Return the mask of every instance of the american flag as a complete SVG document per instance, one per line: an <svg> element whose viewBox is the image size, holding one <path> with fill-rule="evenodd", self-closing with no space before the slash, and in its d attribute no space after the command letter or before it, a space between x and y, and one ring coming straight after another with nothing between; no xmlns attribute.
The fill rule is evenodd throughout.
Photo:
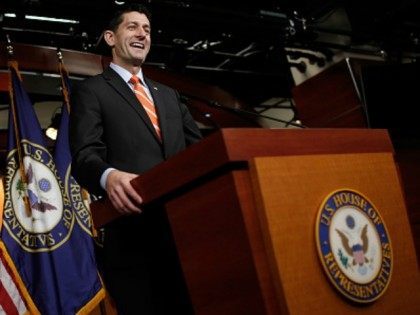
<svg viewBox="0 0 420 315"><path fill-rule="evenodd" d="M15 279L10 269L4 256L4 252L2 248L0 248L0 314L14 315L23 314L27 313L27 309L22 296L15 281Z"/></svg>

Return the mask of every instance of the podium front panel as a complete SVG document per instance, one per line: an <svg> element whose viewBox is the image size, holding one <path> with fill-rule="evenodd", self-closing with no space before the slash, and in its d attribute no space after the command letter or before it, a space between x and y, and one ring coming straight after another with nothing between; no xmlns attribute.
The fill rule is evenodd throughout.
<svg viewBox="0 0 420 315"><path fill-rule="evenodd" d="M399 180L392 155L388 153L365 153L356 154L317 155L255 158L250 170L256 197L256 204L273 278L278 279L278 299L286 304L289 314L420 314L420 280L410 228ZM372 303L361 305L349 300L339 293L325 274L317 252L315 233L315 224L319 208L326 196L337 189L352 189L361 192L369 198L378 210L387 226L393 250L393 274L388 288L380 298Z"/></svg>
<svg viewBox="0 0 420 315"><path fill-rule="evenodd" d="M230 172L189 190L166 204L166 208L174 236L187 285L194 309L196 314L230 314L268 314L259 282L259 275L255 267L252 249L243 215L239 197L252 198L251 194L239 194L234 172Z"/></svg>

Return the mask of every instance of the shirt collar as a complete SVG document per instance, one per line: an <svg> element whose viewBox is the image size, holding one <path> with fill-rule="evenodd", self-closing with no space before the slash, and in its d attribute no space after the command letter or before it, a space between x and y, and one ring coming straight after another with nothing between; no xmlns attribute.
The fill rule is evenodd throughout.
<svg viewBox="0 0 420 315"><path fill-rule="evenodd" d="M110 68L111 68L127 83L129 82L132 76L132 75L129 71L122 67L112 62L110 64ZM143 85L147 85L145 83L143 74L141 68L138 73L135 75L139 78Z"/></svg>

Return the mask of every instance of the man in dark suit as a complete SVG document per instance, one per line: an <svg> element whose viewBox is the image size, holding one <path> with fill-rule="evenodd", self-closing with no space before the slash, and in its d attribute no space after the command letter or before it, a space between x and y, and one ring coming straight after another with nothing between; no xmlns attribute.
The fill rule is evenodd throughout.
<svg viewBox="0 0 420 315"><path fill-rule="evenodd" d="M77 85L72 92L72 108L70 116L70 143L73 159L72 172L81 185L95 195L107 195L116 210L125 215L106 225L103 250L100 261L106 286L115 301L120 314L190 314L192 310L178 261L166 215L160 206L142 206L142 198L129 183L133 178L169 158L189 145L201 139L200 132L186 107L180 102L178 93L174 90L144 77L141 68L150 49L150 15L144 7L137 5L130 5L117 12L104 33L104 38L112 51L112 63L103 73L88 79Z"/></svg>

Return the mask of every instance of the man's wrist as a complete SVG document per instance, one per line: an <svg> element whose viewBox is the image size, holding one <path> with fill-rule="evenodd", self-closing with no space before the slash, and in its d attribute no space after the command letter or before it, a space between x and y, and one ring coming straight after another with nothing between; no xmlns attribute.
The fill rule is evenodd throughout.
<svg viewBox="0 0 420 315"><path fill-rule="evenodd" d="M115 168L109 168L105 170L101 176L100 181L100 185L105 191L106 189L106 185L108 176L111 171L115 170Z"/></svg>

